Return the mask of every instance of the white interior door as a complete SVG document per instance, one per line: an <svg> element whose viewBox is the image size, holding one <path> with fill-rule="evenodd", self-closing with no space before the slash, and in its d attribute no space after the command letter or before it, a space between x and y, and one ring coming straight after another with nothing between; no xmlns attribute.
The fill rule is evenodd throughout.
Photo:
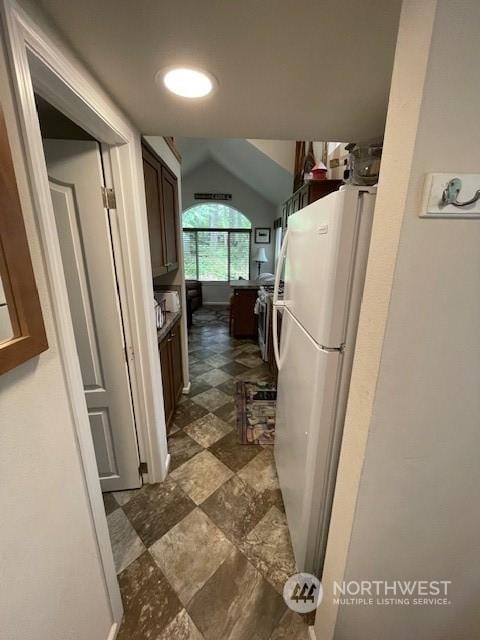
<svg viewBox="0 0 480 640"><path fill-rule="evenodd" d="M136 488L141 485L138 450L121 314L110 231L109 211L104 207L102 194L103 176L99 144L94 141L48 140L44 143L52 199L61 251L77 348L102 491Z"/></svg>
<svg viewBox="0 0 480 640"><path fill-rule="evenodd" d="M279 371L276 415L275 456L280 485L285 506L295 558L298 570L315 573L317 569L314 565L319 539L325 534L324 511L328 509L327 498L330 475L332 471L330 462L334 435L336 400L342 357L342 353L322 350L311 338L286 309L282 319L281 350L281 367Z"/></svg>

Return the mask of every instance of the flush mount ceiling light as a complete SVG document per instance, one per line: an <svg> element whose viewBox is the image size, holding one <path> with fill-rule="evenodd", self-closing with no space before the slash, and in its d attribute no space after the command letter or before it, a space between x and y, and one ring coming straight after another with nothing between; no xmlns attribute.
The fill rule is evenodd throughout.
<svg viewBox="0 0 480 640"><path fill-rule="evenodd" d="M176 67L161 71L157 75L157 82L161 81L166 88L173 93L182 97L194 99L204 97L210 94L216 86L216 82L212 75L200 70L186 67Z"/></svg>

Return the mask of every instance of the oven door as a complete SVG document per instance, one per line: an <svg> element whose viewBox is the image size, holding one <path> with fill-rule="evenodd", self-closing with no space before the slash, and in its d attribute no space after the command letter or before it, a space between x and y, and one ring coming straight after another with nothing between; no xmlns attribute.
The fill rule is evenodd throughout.
<svg viewBox="0 0 480 640"><path fill-rule="evenodd" d="M262 358L265 362L267 359L268 330L268 305L265 299L259 298L258 313L258 340Z"/></svg>

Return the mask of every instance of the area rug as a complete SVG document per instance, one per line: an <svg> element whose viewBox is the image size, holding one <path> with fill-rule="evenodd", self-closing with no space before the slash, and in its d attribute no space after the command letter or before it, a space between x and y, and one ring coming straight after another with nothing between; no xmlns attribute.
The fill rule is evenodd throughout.
<svg viewBox="0 0 480 640"><path fill-rule="evenodd" d="M276 393L276 387L271 383L238 381L236 385L236 400L237 426L240 443L251 445L273 445L275 434Z"/></svg>

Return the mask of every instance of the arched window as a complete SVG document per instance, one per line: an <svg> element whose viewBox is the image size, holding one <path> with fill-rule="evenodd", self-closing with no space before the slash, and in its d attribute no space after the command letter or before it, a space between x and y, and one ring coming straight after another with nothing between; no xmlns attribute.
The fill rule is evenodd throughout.
<svg viewBox="0 0 480 640"><path fill-rule="evenodd" d="M203 203L192 207L184 211L182 215L185 271L185 279L194 279L204 281L227 281L241 278L250 279L250 259L251 223L245 215L230 206L217 203Z"/></svg>

